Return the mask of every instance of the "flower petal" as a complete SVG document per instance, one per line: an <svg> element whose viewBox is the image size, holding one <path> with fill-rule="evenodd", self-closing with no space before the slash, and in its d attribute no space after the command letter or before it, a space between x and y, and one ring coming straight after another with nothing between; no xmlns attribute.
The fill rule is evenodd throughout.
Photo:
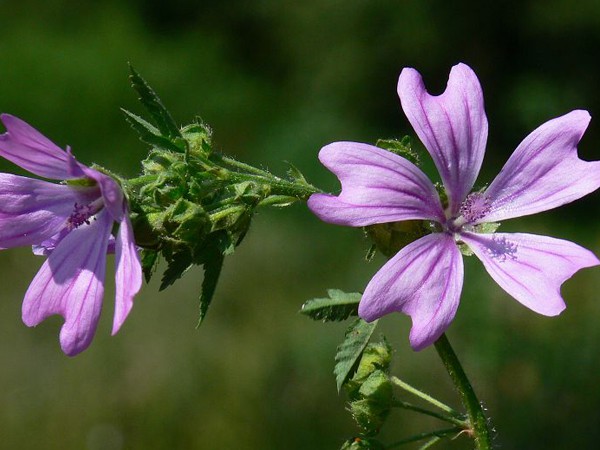
<svg viewBox="0 0 600 450"><path fill-rule="evenodd" d="M68 154L38 131L17 117L3 113L0 117L8 131L0 136L0 155L6 159L32 173L45 178L63 180L73 178L69 171Z"/></svg>
<svg viewBox="0 0 600 450"><path fill-rule="evenodd" d="M565 304L560 292L560 286L576 272L583 268L599 265L600 261L593 253L569 241L543 236L519 233L503 233L485 234L463 233L462 239L483 263L487 271L498 284L509 294L525 306L542 315L551 316L557 315L564 310Z"/></svg>
<svg viewBox="0 0 600 450"><path fill-rule="evenodd" d="M15 175L0 173L0 248L8 248L26 245L38 244L56 234L65 227L67 219L73 211L75 203L84 204L90 203L98 197L100 193L97 188L89 187L74 187L66 185L58 185L45 181L32 179Z"/></svg>
<svg viewBox="0 0 600 450"><path fill-rule="evenodd" d="M478 79L470 67L462 63L452 67L446 89L443 94L436 96L429 95L424 85L421 75L413 68L404 68L400 75L398 85L398 92L403 110L418 136L431 155L440 174L448 195L450 209L452 214L457 213L463 200L471 190L479 172L484 155L488 132L488 124L485 112L482 90Z"/></svg>
<svg viewBox="0 0 600 450"><path fill-rule="evenodd" d="M74 356L87 348L93 339L101 311L106 261L106 249L113 221L107 211L103 210L90 225L83 225L69 233L49 256L35 277L25 295L22 310L23 321L28 326L35 326L51 315L58 314L66 318L60 333L61 347L67 355Z"/></svg>
<svg viewBox="0 0 600 450"><path fill-rule="evenodd" d="M135 243L133 229L127 211L125 211L123 219L121 223L115 245L115 262L116 272L115 281L116 297L115 310L113 322L112 335L116 334L127 317L133 305L133 297L141 290L142 278L141 261Z"/></svg>
<svg viewBox="0 0 600 450"><path fill-rule="evenodd" d="M498 221L532 214L551 209L575 200L597 189L600 185L600 161L586 162L577 157L577 145L588 125L591 117L587 111L575 110L565 115L547 122L536 129L518 146L498 175L485 192L491 204L490 210L480 221Z"/></svg>
<svg viewBox="0 0 600 450"><path fill-rule="evenodd" d="M320 161L338 177L343 188L339 196L323 194L313 194L308 201L308 207L323 221L340 225L359 226L414 219L443 221L444 215L439 197L432 183L419 168L407 160L393 153L370 145L352 142L336 142L323 147L319 154Z"/></svg>
<svg viewBox="0 0 600 450"><path fill-rule="evenodd" d="M359 304L359 316L368 321L374 320L386 314L396 311L404 313L412 317L412 328L410 334L410 343L414 350L421 350L437 340L453 320L459 304L464 272L462 257L451 235L439 233L434 233L421 238L405 247L381 268L368 285Z"/></svg>

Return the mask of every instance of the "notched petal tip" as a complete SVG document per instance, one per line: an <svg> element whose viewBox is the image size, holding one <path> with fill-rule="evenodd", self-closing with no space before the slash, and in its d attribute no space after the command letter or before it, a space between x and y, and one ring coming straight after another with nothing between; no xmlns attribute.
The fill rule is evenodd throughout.
<svg viewBox="0 0 600 450"><path fill-rule="evenodd" d="M450 211L456 215L462 202L473 186L481 166L487 141L488 125L484 108L483 93L478 78L470 67L465 64L458 64L451 69L446 88L442 94L436 95L429 94L419 73L415 69L407 68L401 72L398 83L398 92L403 110L418 136L432 157L441 177L448 195Z"/></svg>
<svg viewBox="0 0 600 450"><path fill-rule="evenodd" d="M401 312L411 317L412 326L409 338L412 347L416 350L420 350L432 344L448 328L456 313L459 303L463 279L463 267L462 258L452 237L441 233L434 233L421 238L405 247L378 271L365 290L359 306L359 316L366 320L371 321L393 312Z"/></svg>

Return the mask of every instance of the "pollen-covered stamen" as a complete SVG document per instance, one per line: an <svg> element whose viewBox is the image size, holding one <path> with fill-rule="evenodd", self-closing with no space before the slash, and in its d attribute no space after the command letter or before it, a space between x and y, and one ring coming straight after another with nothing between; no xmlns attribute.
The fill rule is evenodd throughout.
<svg viewBox="0 0 600 450"><path fill-rule="evenodd" d="M93 202L86 204L81 204L75 203L74 206L73 211L67 220L66 228L70 231L84 224L90 224L90 219L98 212L103 208L104 205L102 197Z"/></svg>
<svg viewBox="0 0 600 450"><path fill-rule="evenodd" d="M499 237L494 237L491 242L491 243L487 248L488 253L495 259L501 262L505 261L508 258L515 260L517 259L516 252L517 254L517 246L515 243L508 241L505 237L497 238Z"/></svg>
<svg viewBox="0 0 600 450"><path fill-rule="evenodd" d="M468 195L461 205L459 212L465 223L473 223L483 218L489 211L491 207L491 201L489 197L482 193L479 192L475 192Z"/></svg>

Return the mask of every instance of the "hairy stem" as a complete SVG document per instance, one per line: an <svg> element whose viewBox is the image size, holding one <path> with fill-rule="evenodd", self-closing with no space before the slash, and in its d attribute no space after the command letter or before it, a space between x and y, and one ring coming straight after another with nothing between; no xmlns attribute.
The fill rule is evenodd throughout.
<svg viewBox="0 0 600 450"><path fill-rule="evenodd" d="M458 434L463 430L459 427L455 427L451 428L438 430L431 432L426 432L415 435L395 442L385 447L386 449L390 449L402 446L403 445L433 437L436 438L442 438L454 434Z"/></svg>
<svg viewBox="0 0 600 450"><path fill-rule="evenodd" d="M445 367L460 395L462 403L467 411L467 413L471 427L470 431L476 444L476 450L492 450L490 434L486 417L483 411L481 404L476 395L460 363L445 334L443 334L435 343L435 347Z"/></svg>

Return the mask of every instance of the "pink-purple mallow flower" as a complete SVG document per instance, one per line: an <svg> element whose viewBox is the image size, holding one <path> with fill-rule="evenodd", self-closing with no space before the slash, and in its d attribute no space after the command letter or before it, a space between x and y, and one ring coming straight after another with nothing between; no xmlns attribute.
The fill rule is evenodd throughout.
<svg viewBox="0 0 600 450"><path fill-rule="evenodd" d="M140 290L142 278L140 260L135 243L126 201L119 185L110 177L76 161L69 149L63 150L22 120L4 113L1 117L7 131L0 136L0 155L24 169L43 178L67 181L59 184L0 172L0 249L32 245L36 254L49 255L27 290L22 307L22 319L27 326L35 326L51 315L58 314L65 318L60 334L60 341L63 351L70 356L78 354L90 345L96 330L102 306L107 252L115 253L116 299L112 335L118 331L132 307L134 295ZM115 223L119 223L116 238L111 234Z"/></svg>
<svg viewBox="0 0 600 450"><path fill-rule="evenodd" d="M571 242L538 235L519 233L485 233L485 224L545 211L573 201L600 187L600 162L585 162L577 157L577 145L591 118L586 111L577 110L544 123L522 141L495 179L485 189L471 192L483 161L488 131L481 86L474 72L463 63L452 68L445 92L438 96L428 95L419 72L406 67L399 76L398 92L404 112L432 158L441 176L448 202L442 202L433 184L420 169L403 157L370 145L351 142L338 142L325 146L319 153L320 161L339 178L342 188L339 196L315 194L309 198L308 206L319 218L330 223L357 227L407 220L428 220L436 231L405 246L381 268L367 286L359 306L359 315L368 322L395 311L409 315L413 321L409 340L415 350L423 349L441 336L453 319L458 307L463 281L463 263L459 245L465 244L481 260L490 276L509 294L522 304L540 314L551 316L559 314L565 307L560 291L561 284L580 269L600 264L599 260L589 251Z"/></svg>

